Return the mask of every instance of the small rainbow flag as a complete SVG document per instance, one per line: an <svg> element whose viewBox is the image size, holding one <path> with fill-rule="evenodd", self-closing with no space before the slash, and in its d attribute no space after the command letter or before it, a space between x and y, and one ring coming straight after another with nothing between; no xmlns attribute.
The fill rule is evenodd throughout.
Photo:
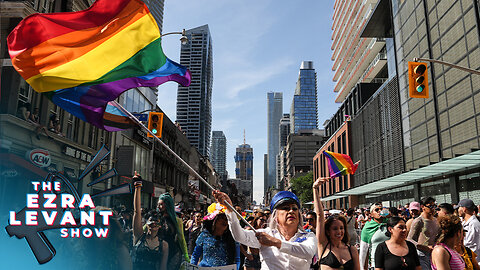
<svg viewBox="0 0 480 270"><path fill-rule="evenodd" d="M122 124L128 123L124 115L118 114L118 110L108 104L126 90L136 87L155 87L167 81L175 81L188 87L191 80L190 72L184 67L172 61L165 56L161 47L161 34L155 20L144 3L139 0L97 0L85 11L46 14L40 13L30 15L20 22L7 38L8 47L13 66L36 92L47 92L53 102L78 117L97 126L111 131L121 129ZM120 123L119 127L114 123Z"/></svg>
<svg viewBox="0 0 480 270"><path fill-rule="evenodd" d="M328 158L328 166L329 170L330 178L334 178L339 176L341 175L354 174L358 166L358 162L354 164L349 156L344 154L336 153L328 151L323 151L324 155Z"/></svg>

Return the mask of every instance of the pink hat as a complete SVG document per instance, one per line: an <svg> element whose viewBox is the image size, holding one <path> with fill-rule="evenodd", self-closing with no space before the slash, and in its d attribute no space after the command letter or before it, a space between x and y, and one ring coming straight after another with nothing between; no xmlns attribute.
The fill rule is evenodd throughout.
<svg viewBox="0 0 480 270"><path fill-rule="evenodd" d="M409 204L409 208L407 209L412 210L416 210L420 211L420 203L418 202L414 202L416 201L412 202Z"/></svg>

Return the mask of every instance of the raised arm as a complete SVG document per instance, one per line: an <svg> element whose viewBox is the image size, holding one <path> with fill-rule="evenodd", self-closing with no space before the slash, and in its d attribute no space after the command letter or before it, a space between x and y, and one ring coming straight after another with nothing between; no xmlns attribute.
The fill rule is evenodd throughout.
<svg viewBox="0 0 480 270"><path fill-rule="evenodd" d="M315 211L317 215L317 220L316 235L318 242L318 253L319 255L323 251L324 247L327 243L327 239L325 233L325 221L323 204L321 201L319 189L320 185L325 182L328 178L321 178L317 180L316 180L313 186L314 208Z"/></svg>
<svg viewBox="0 0 480 270"><path fill-rule="evenodd" d="M134 182L135 191L134 192L134 205L133 222L132 227L133 225L133 240L134 244L136 243L143 233L143 229L141 221L141 189L142 185L141 178L137 173L135 170L135 174L133 178Z"/></svg>
<svg viewBox="0 0 480 270"><path fill-rule="evenodd" d="M261 246L260 242L257 239L253 230L246 230L241 227L239 221L237 217L233 211L227 207L226 214L231 232L234 240L244 245L254 248L260 248ZM224 204L225 201L232 205L233 205L228 195L222 192L218 191L214 191L213 194L216 199L220 204Z"/></svg>

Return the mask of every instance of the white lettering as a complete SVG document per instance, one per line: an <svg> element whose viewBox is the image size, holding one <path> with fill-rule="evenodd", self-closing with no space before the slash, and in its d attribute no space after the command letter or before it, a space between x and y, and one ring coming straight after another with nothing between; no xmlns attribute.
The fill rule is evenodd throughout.
<svg viewBox="0 0 480 270"><path fill-rule="evenodd" d="M83 209L86 205L87 206L91 208L95 208L95 206L91 197L89 194L84 194L79 205L79 208Z"/></svg>
<svg viewBox="0 0 480 270"><path fill-rule="evenodd" d="M113 215L112 211L101 211L97 212L103 217L103 225L104 225L108 226L109 224L109 216L112 216Z"/></svg>
<svg viewBox="0 0 480 270"><path fill-rule="evenodd" d="M61 197L61 207L65 209L68 207L71 208L75 208L74 205L75 199L73 195L69 194L62 194Z"/></svg>
<svg viewBox="0 0 480 270"><path fill-rule="evenodd" d="M110 229L106 228L96 228L94 229L97 237L100 238L106 238L108 235L108 230Z"/></svg>
<svg viewBox="0 0 480 270"><path fill-rule="evenodd" d="M10 215L9 222L10 225L21 225L21 221L17 221L16 218L16 212L14 211L10 211Z"/></svg>
<svg viewBox="0 0 480 270"><path fill-rule="evenodd" d="M88 221L88 224L94 226L95 224L95 212L93 211L89 211L88 213L84 211L81 211L80 214L81 225L87 225L87 223Z"/></svg>
<svg viewBox="0 0 480 270"><path fill-rule="evenodd" d="M51 216L49 216L47 211L42 211L42 214L46 223L48 226L52 226L57 215L57 211L52 211L50 215Z"/></svg>
<svg viewBox="0 0 480 270"><path fill-rule="evenodd" d="M66 223L70 223L72 225L76 225L76 223L72 213L69 211L65 211L65 212L60 223L61 226L66 225Z"/></svg>
<svg viewBox="0 0 480 270"><path fill-rule="evenodd" d="M25 211L25 224L28 225L38 225L37 218L37 211Z"/></svg>
<svg viewBox="0 0 480 270"><path fill-rule="evenodd" d="M38 202L38 194L27 194L27 208L37 208L39 207Z"/></svg>
<svg viewBox="0 0 480 270"><path fill-rule="evenodd" d="M54 209L58 206L52 202L56 199L57 195L55 194L44 194L44 198L47 200L44 203L43 207L47 209Z"/></svg>

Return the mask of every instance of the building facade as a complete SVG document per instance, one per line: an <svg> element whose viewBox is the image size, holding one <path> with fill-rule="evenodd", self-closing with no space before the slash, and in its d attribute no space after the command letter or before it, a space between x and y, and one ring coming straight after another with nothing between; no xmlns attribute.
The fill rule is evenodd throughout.
<svg viewBox="0 0 480 270"><path fill-rule="evenodd" d="M164 8L165 0L145 0L144 2L147 6L157 23L159 27L160 33L162 33L163 27Z"/></svg>
<svg viewBox="0 0 480 270"><path fill-rule="evenodd" d="M226 179L227 175L226 164L227 141L223 131L213 131L212 134L211 158L212 165L213 165L217 173L222 179L222 185L226 185Z"/></svg>
<svg viewBox="0 0 480 270"><path fill-rule="evenodd" d="M212 100L213 78L213 57L212 40L208 25L204 25L199 27L187 30L186 35L189 43L181 45L180 64L188 67L191 72L191 83L189 87L178 86L177 98L176 119L182 130L186 132L187 137L191 143L196 147L202 155L208 157L210 153L211 125L212 119L212 108L211 104Z"/></svg>
<svg viewBox="0 0 480 270"><path fill-rule="evenodd" d="M241 193L247 201L245 202L251 203L253 199L253 148L249 144L243 143L245 144L240 145L236 148L236 152L235 159L236 167L235 171L236 177L238 183L237 187L240 195ZM241 183L241 188L239 186Z"/></svg>
<svg viewBox="0 0 480 270"><path fill-rule="evenodd" d="M243 145L239 145L236 149L235 161L236 165L235 173L236 175L236 179L240 179L253 181L253 148L248 144L241 144Z"/></svg>
<svg viewBox="0 0 480 270"><path fill-rule="evenodd" d="M325 135L323 130L313 129L315 130L300 130L297 134L291 133L288 137L288 143L286 149L286 165L287 169L288 179L291 179L296 177L300 174L306 173L313 170L313 165L312 161L318 149L322 146L326 139Z"/></svg>
<svg viewBox="0 0 480 270"><path fill-rule="evenodd" d="M301 65L294 95L291 106L290 115L290 133L296 133L302 129L318 129L318 118L317 95L317 82L316 73L312 61L303 61Z"/></svg>
<svg viewBox="0 0 480 270"><path fill-rule="evenodd" d="M279 124L283 114L283 93L279 92L268 92L267 95L267 120L268 124L267 133L268 155L268 177L266 185L265 184L264 188L266 192L269 188L276 188L277 162L277 156L279 152Z"/></svg>
<svg viewBox="0 0 480 270"><path fill-rule="evenodd" d="M433 59L477 69L479 64L475 60L480 54L480 28L478 23L479 11L477 2L441 2L421 1L417 2L380 0L366 19L365 25L359 33L360 39L385 39L386 72L385 81L359 108L343 103L336 115L343 116L350 106L351 130L350 143L352 160L362 160L352 180L352 187L325 197L333 202L349 196L357 196L358 205L366 206L376 201L388 202L394 205L402 204L428 196L434 197L438 203L456 203L465 197L480 203L479 146L480 142L479 129L479 80L477 76L445 65L428 63L429 92L431 96L426 99L410 98L408 92L408 62L416 57ZM335 7L345 5L345 1L337 1ZM323 176L320 169L318 177Z"/></svg>

